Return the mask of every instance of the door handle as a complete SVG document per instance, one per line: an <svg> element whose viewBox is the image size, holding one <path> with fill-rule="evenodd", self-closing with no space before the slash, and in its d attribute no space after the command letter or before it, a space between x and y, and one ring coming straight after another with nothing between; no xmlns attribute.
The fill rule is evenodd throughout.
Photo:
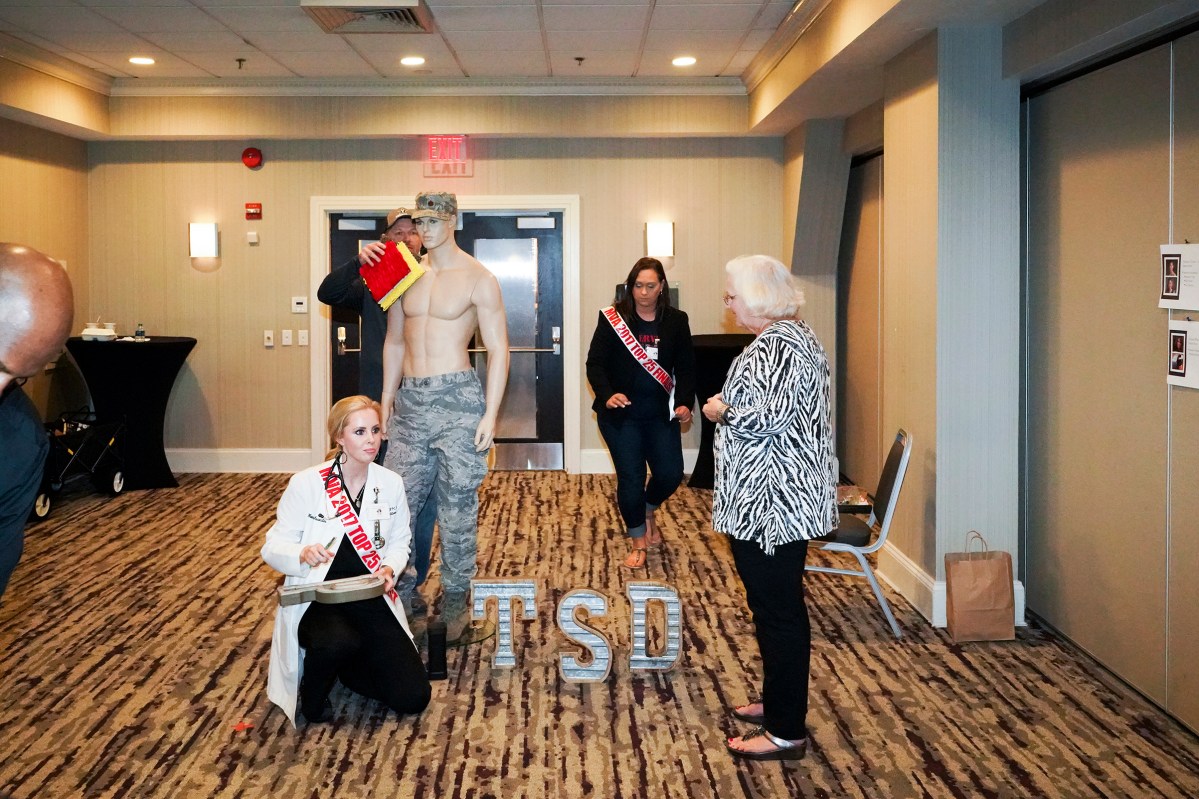
<svg viewBox="0 0 1199 799"><path fill-rule="evenodd" d="M343 326L337 326L337 342L338 340L337 350L339 355L344 355L348 353L361 352L361 344L358 348L352 349L346 347L346 328Z"/></svg>

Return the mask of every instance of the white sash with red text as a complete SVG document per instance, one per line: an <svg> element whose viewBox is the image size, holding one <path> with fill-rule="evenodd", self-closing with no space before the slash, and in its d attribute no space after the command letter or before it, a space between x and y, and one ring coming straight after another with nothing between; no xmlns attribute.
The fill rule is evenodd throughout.
<svg viewBox="0 0 1199 799"><path fill-rule="evenodd" d="M669 396L668 401L668 418L674 419L674 393L675 381L657 362L650 357L639 343L627 325L613 306L608 306L601 311L620 340L629 352L654 380L660 384Z"/></svg>
<svg viewBox="0 0 1199 799"><path fill-rule="evenodd" d="M379 570L381 559L343 490L342 482L337 474L333 472L333 463L320 471L320 475L325 481L325 489L336 516L343 524L344 532L351 542L363 563L371 573ZM394 603L398 595L393 587L385 596Z"/></svg>

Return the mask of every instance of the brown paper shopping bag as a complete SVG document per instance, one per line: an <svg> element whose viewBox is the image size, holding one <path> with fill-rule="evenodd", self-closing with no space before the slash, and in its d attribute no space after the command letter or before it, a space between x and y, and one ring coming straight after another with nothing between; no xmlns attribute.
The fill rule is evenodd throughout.
<svg viewBox="0 0 1199 799"><path fill-rule="evenodd" d="M1012 566L1009 552L989 551L985 539L976 531L971 531L967 539L965 552L945 554L945 568L947 595L947 618L949 633L955 642L1005 640L1014 640L1014 600ZM969 551L975 539L982 544L982 551Z"/></svg>

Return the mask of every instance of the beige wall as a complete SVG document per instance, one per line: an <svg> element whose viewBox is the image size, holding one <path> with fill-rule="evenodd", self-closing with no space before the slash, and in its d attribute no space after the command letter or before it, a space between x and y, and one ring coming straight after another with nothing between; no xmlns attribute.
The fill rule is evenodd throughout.
<svg viewBox="0 0 1199 799"><path fill-rule="evenodd" d="M86 313L89 286L87 188L87 147L79 141L0 118L0 186L4 186L4 200L0 204L0 241L25 244L66 263L75 293L75 331L81 329ZM81 407L86 397L72 366L33 378L25 389L46 418L51 418L63 410Z"/></svg>
<svg viewBox="0 0 1199 799"><path fill-rule="evenodd" d="M190 139L262 137L298 139L357 137L388 138L450 132L475 136L544 137L727 136L748 134L746 95L732 93L725 95L578 96L436 96L190 97L173 96L159 97L115 96L111 99L112 135L131 138Z"/></svg>
<svg viewBox="0 0 1199 799"><path fill-rule="evenodd" d="M883 175L883 277L880 294L882 386L879 436L888 441L901 426L914 437L914 446L898 506L892 522L889 542L928 575L936 575L935 515L937 402L936 397L936 346L938 175L938 101L936 36L931 34L888 65L884 118L884 136L887 167ZM905 592L931 617L930 597L916 595L905 585ZM887 563L885 555L880 564L886 574L901 580L901 570Z"/></svg>
<svg viewBox="0 0 1199 799"><path fill-rule="evenodd" d="M1168 514L1166 518L1167 574L1167 694L1169 708L1194 729L1199 729L1199 580L1195 580L1195 567L1199 562L1199 496L1194 475L1199 474L1199 449L1192 444L1199 440L1199 391L1175 387L1168 389L1169 461ZM1182 238L1199 241L1195 220L1199 218L1199 37L1192 34L1175 46L1175 146L1173 162L1174 242ZM1185 317L1186 313L1174 312L1174 318Z"/></svg>
<svg viewBox="0 0 1199 799"><path fill-rule="evenodd" d="M1029 105L1028 274L1026 554L1028 607L1150 697L1170 708L1176 693L1167 691L1167 598L1174 584L1167 583L1168 529L1194 539L1194 456L1183 455L1176 477L1185 498L1176 512L1167 494L1168 452L1193 450L1193 437L1181 437L1169 427L1173 418L1183 433L1195 423L1184 418L1194 392L1166 389L1166 312L1158 309L1158 246L1170 238L1170 51L1160 47L1072 81L1030 101ZM1192 168L1175 176L1176 189L1196 210L1194 125L1182 135L1175 162ZM1187 647L1196 638L1192 562L1187 567L1183 596L1189 596ZM1187 235L1194 214L1176 217L1175 241ZM1177 697L1199 693L1194 680ZM1192 87L1199 71L1192 59L1189 76Z"/></svg>
<svg viewBox="0 0 1199 799"><path fill-rule="evenodd" d="M0 56L0 108L7 117L25 116L32 122L45 123L48 127L60 128L68 134L78 133L82 136L108 133L109 116L108 97L101 93L58 78Z"/></svg>
<svg viewBox="0 0 1199 799"><path fill-rule="evenodd" d="M309 444L309 371L307 351L298 347L263 349L262 330L300 327L288 308L290 296L307 294L315 307L315 288L308 285L309 197L316 195L392 195L439 187L465 195L578 194L581 208L581 341L566 344L583 359L593 329L596 309L610 301L611 288L642 253L644 221L663 218L676 220L676 259L669 278L681 288L681 306L690 314L695 334L733 330L720 301L725 260L750 251L783 256L782 147L780 139L473 139L474 178L435 181L422 178L422 138L329 141L92 143L90 197L92 281L87 313L115 320L126 330L142 320L151 334L190 335L200 340L176 386L168 412L166 443L171 448L306 448ZM187 221L218 221L222 235L221 268L208 274L194 270L187 256ZM602 448L590 410L591 394L583 391L582 448ZM263 168L251 172L239 162L242 147L258 143L266 154ZM263 221L247 224L243 211L244 202L262 202ZM245 233L252 228L260 233L260 246L245 245Z"/></svg>

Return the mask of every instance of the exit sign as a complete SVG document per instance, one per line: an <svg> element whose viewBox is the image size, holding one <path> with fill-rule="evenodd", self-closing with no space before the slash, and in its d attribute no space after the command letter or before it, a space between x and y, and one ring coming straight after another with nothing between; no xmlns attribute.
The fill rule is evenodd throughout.
<svg viewBox="0 0 1199 799"><path fill-rule="evenodd" d="M424 177L473 177L473 161L467 157L466 137L462 135L452 135L450 136L428 136L427 156L424 165Z"/></svg>
<svg viewBox="0 0 1199 799"><path fill-rule="evenodd" d="M455 135L451 136L428 136L428 161L462 161L467 160L466 137L462 135Z"/></svg>

